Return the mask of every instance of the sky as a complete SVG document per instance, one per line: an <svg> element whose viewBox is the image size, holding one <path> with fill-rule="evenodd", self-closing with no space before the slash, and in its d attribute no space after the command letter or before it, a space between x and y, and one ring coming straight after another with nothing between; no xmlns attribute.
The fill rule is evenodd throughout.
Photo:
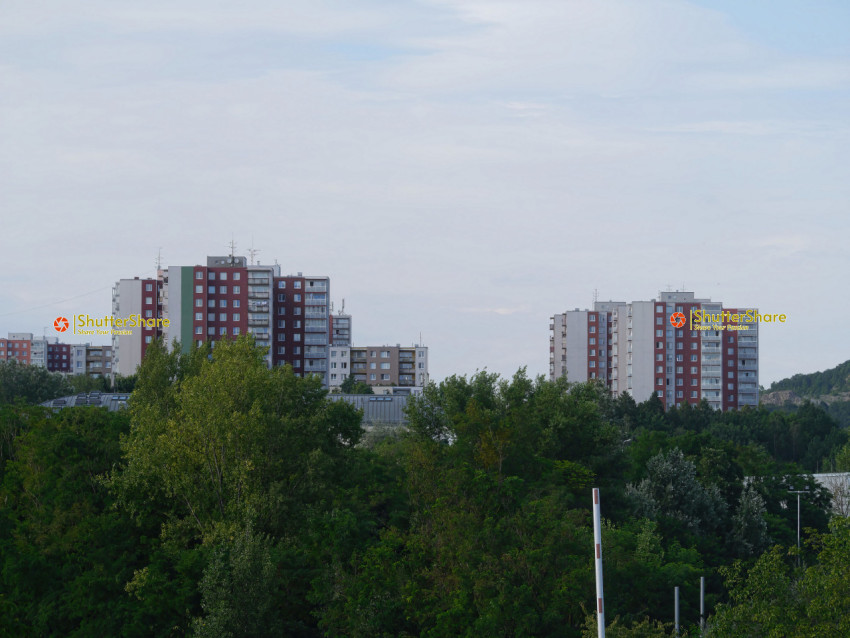
<svg viewBox="0 0 850 638"><path fill-rule="evenodd" d="M432 379L476 372L548 374L548 317L601 300L648 300L663 290L687 290L730 306L787 314L787 323L761 326L760 382L764 385L796 373L828 369L850 358L843 322L850 316L850 214L850 4L845 1L513 0L180 1L90 0L86 3L4 0L0 13L0 332L47 333L58 314L111 314L111 288L119 278L153 276L158 253L164 266L204 263L207 255L225 254L232 239L241 255L253 246L261 263L279 262L283 272L330 276L332 299L353 315L354 344L428 344Z"/></svg>

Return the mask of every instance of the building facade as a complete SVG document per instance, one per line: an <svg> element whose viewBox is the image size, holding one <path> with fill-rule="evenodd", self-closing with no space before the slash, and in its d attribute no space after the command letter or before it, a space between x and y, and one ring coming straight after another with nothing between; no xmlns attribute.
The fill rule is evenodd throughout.
<svg viewBox="0 0 850 638"><path fill-rule="evenodd" d="M112 313L113 319L121 318L126 319L136 315L145 320L145 325L122 328L119 332L128 332L131 334L112 334L112 350L114 358L112 374L128 376L136 373L148 346L155 338L163 336L162 325L147 326L148 320L163 318L163 281L161 271L156 279L144 279L136 278L119 280L113 288L112 301Z"/></svg>
<svg viewBox="0 0 850 638"><path fill-rule="evenodd" d="M686 403L695 404L705 398L713 408L725 410L758 405L758 322L733 321L733 316L743 316L750 308L723 308L720 302L695 298L693 292L660 292L656 300L630 302L595 302L593 310L574 310L552 316L550 320L550 380L566 377L570 382L583 382L594 379L603 381L615 397L627 392L638 402L646 400L655 391L666 407ZM670 320L675 313L682 313L683 325L677 327ZM699 321L704 313L718 320L709 324Z"/></svg>

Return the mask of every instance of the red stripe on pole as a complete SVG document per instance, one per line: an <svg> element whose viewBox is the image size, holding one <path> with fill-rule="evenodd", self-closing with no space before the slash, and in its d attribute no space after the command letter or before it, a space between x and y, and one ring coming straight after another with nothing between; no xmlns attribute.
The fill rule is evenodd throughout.
<svg viewBox="0 0 850 638"><path fill-rule="evenodd" d="M602 614L602 598L598 598L598 613L601 614Z"/></svg>
<svg viewBox="0 0 850 638"><path fill-rule="evenodd" d="M601 548L600 544L596 544L596 557L597 559L601 558Z"/></svg>
<svg viewBox="0 0 850 638"><path fill-rule="evenodd" d="M598 489L594 489L593 492L594 504L599 504L599 500Z"/></svg>

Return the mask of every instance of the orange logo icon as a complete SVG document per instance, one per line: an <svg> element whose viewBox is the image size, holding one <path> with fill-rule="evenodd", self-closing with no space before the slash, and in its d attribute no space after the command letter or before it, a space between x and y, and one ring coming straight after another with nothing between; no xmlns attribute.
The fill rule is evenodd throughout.
<svg viewBox="0 0 850 638"><path fill-rule="evenodd" d="M685 315L681 312L674 312L670 317L670 322L674 327L678 328L682 327L685 323Z"/></svg>
<svg viewBox="0 0 850 638"><path fill-rule="evenodd" d="M69 326L69 322L67 318L59 316L55 319L53 323L54 329L58 332L63 332L67 330Z"/></svg>

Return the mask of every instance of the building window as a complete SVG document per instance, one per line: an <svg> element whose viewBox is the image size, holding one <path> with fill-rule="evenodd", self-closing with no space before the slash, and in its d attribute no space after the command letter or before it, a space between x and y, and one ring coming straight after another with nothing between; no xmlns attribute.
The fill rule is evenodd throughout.
<svg viewBox="0 0 850 638"><path fill-rule="evenodd" d="M682 350L683 348L683 343L681 342L677 342L676 347L677 350Z"/></svg>
<svg viewBox="0 0 850 638"><path fill-rule="evenodd" d="M728 385L727 383L727 389L730 390L734 390L734 385L733 383L729 383Z"/></svg>
<svg viewBox="0 0 850 638"><path fill-rule="evenodd" d="M591 360L591 361L588 362L588 367L591 368L595 368L596 366L596 362Z"/></svg>
<svg viewBox="0 0 850 638"><path fill-rule="evenodd" d="M676 394L676 398L683 398L683 391L677 391Z"/></svg>
<svg viewBox="0 0 850 638"><path fill-rule="evenodd" d="M149 335L145 337L145 342L146 344L150 344L152 340L152 336ZM109 367L108 365L107 367Z"/></svg>
<svg viewBox="0 0 850 638"><path fill-rule="evenodd" d="M195 307L202 307L203 305L203 300L199 298L198 298L196 299L195 300Z"/></svg>
<svg viewBox="0 0 850 638"><path fill-rule="evenodd" d="M658 337L664 337L663 330L659 329L655 331L655 336Z"/></svg>
<svg viewBox="0 0 850 638"><path fill-rule="evenodd" d="M145 318L152 318L152 310L149 309L145 311Z"/></svg>
<svg viewBox="0 0 850 638"><path fill-rule="evenodd" d="M145 289L147 292L151 292L152 290L152 284L148 283L147 283L145 287Z"/></svg>
<svg viewBox="0 0 850 638"><path fill-rule="evenodd" d="M664 385L664 381L663 378L657 378L656 382L658 386L662 386Z"/></svg>
<svg viewBox="0 0 850 638"><path fill-rule="evenodd" d="M381 351L381 355L380 353L381 358L389 358L389 351Z"/></svg>
<svg viewBox="0 0 850 638"><path fill-rule="evenodd" d="M592 337L590 338L589 339L589 345L595 345L596 343L596 339Z"/></svg>
<svg viewBox="0 0 850 638"><path fill-rule="evenodd" d="M728 371L727 376L730 379L734 379L734 371Z"/></svg>
<svg viewBox="0 0 850 638"><path fill-rule="evenodd" d="M210 281L214 281L216 277L215 276L215 272L213 271L209 271L208 274L208 278Z"/></svg>
<svg viewBox="0 0 850 638"><path fill-rule="evenodd" d="M236 322L240 321L241 317L240 313L234 313L232 317L232 321Z"/></svg>
<svg viewBox="0 0 850 638"><path fill-rule="evenodd" d="M215 328L211 326L209 328L208 326L207 333L209 335L214 335L215 333Z"/></svg>
<svg viewBox="0 0 850 638"><path fill-rule="evenodd" d="M285 320L279 320L277 324L277 327L280 329L284 329L286 328L286 324Z"/></svg>
<svg viewBox="0 0 850 638"><path fill-rule="evenodd" d="M198 335L202 334L202 326L196 326L195 329L195 334Z"/></svg>
<svg viewBox="0 0 850 638"><path fill-rule="evenodd" d="M197 271L195 274L195 278L198 280L203 279L203 274L201 271Z"/></svg>
<svg viewBox="0 0 850 638"><path fill-rule="evenodd" d="M227 292L227 286L220 286L219 289L219 293L222 294L226 294Z"/></svg>
<svg viewBox="0 0 850 638"><path fill-rule="evenodd" d="M198 312L196 312L195 315L195 320L198 321L202 321L203 319L202 313Z"/></svg>
<svg viewBox="0 0 850 638"><path fill-rule="evenodd" d="M677 354L676 357L676 361L679 362L683 361L683 355L679 354Z"/></svg>
<svg viewBox="0 0 850 638"><path fill-rule="evenodd" d="M241 331L239 327L234 327L233 330L233 335L235 336L239 335Z"/></svg>
<svg viewBox="0 0 850 638"><path fill-rule="evenodd" d="M294 302L301 302L301 295L299 294L294 294L293 297Z"/></svg>
<svg viewBox="0 0 850 638"><path fill-rule="evenodd" d="M293 282L293 287L296 289L301 289L301 281L297 281Z"/></svg>
<svg viewBox="0 0 850 638"><path fill-rule="evenodd" d="M293 335L293 337L294 341L299 342L301 341L301 335L298 333L297 333Z"/></svg>
<svg viewBox="0 0 850 638"><path fill-rule="evenodd" d="M294 347L293 350L293 354L298 355L302 354L301 353L301 349L300 346L298 347Z"/></svg>
<svg viewBox="0 0 850 638"><path fill-rule="evenodd" d="M237 272L236 272L234 273L233 274L233 280L240 280L241 278L241 273Z"/></svg>
<svg viewBox="0 0 850 638"><path fill-rule="evenodd" d="M663 313L664 311L664 306L662 305L657 305L656 308L656 313Z"/></svg>
<svg viewBox="0 0 850 638"><path fill-rule="evenodd" d="M734 336L728 336L727 339L728 339L728 343L734 343Z"/></svg>
<svg viewBox="0 0 850 638"><path fill-rule="evenodd" d="M663 317L656 317L656 325L663 325Z"/></svg>
<svg viewBox="0 0 850 638"><path fill-rule="evenodd" d="M207 320L211 322L214 321L215 321L215 314L213 313L208 313L207 318Z"/></svg>
<svg viewBox="0 0 850 638"><path fill-rule="evenodd" d="M596 326L590 326L589 329L589 333L591 334L595 334L596 332Z"/></svg>
<svg viewBox="0 0 850 638"><path fill-rule="evenodd" d="M683 386L683 379L679 378L676 381L676 385L679 386Z"/></svg>
<svg viewBox="0 0 850 638"><path fill-rule="evenodd" d="M727 354L730 355L734 355L734 348L728 348L727 350Z"/></svg>
<svg viewBox="0 0 850 638"><path fill-rule="evenodd" d="M691 392L691 398L698 398L698 391L694 390L692 391Z"/></svg>
<svg viewBox="0 0 850 638"><path fill-rule="evenodd" d="M227 321L227 314L225 313L220 313L219 317L219 321L223 321L221 322Z"/></svg>
<svg viewBox="0 0 850 638"><path fill-rule="evenodd" d="M285 303L286 301L286 295L284 294L279 294L278 297L278 302L281 303Z"/></svg>
<svg viewBox="0 0 850 638"><path fill-rule="evenodd" d="M236 294L240 294L241 292L241 287L237 285L235 286L233 286L233 293Z"/></svg>
<svg viewBox="0 0 850 638"><path fill-rule="evenodd" d="M381 380L383 381L387 381L390 379L390 375L388 374L381 374Z"/></svg>
<svg viewBox="0 0 850 638"><path fill-rule="evenodd" d="M286 282L282 280L278 281L278 288L281 289L285 289L286 285Z"/></svg>
<svg viewBox="0 0 850 638"><path fill-rule="evenodd" d="M239 300L233 300L233 308L239 308L241 305L241 301Z"/></svg>
<svg viewBox="0 0 850 638"><path fill-rule="evenodd" d="M301 361L299 360L295 360L293 363L293 367L296 368L300 368L301 366Z"/></svg>
<svg viewBox="0 0 850 638"><path fill-rule="evenodd" d="M596 351L595 349L591 349L589 352L589 356L594 357L592 356L596 356Z"/></svg>
<svg viewBox="0 0 850 638"><path fill-rule="evenodd" d="M698 360L698 356L696 354L692 354L691 356L691 360L692 362L696 362Z"/></svg>
<svg viewBox="0 0 850 638"><path fill-rule="evenodd" d="M227 333L227 328L223 326L221 327L220 328L220 335L226 335Z"/></svg>
<svg viewBox="0 0 850 638"><path fill-rule="evenodd" d="M663 373L663 366L657 366L656 368L656 372L659 373Z"/></svg>
<svg viewBox="0 0 850 638"><path fill-rule="evenodd" d="M283 333L278 333L277 336L277 341L281 342L285 341L285 334Z"/></svg>
<svg viewBox="0 0 850 638"><path fill-rule="evenodd" d="M376 369L377 365L375 362L371 362L369 366L371 370L372 369Z"/></svg>
<svg viewBox="0 0 850 638"><path fill-rule="evenodd" d="M676 373L679 374L683 374L683 367L681 366L677 366L676 369Z"/></svg>
<svg viewBox="0 0 850 638"><path fill-rule="evenodd" d="M222 308L226 308L227 306L227 300L225 299L220 299L219 302L219 307Z"/></svg>
<svg viewBox="0 0 850 638"><path fill-rule="evenodd" d="M390 368L390 364L388 363L381 363L380 368L383 370L389 370Z"/></svg>
<svg viewBox="0 0 850 638"><path fill-rule="evenodd" d="M733 403L735 398L734 395L729 395L728 397L728 401Z"/></svg>
<svg viewBox="0 0 850 638"><path fill-rule="evenodd" d="M692 350L696 350L698 349L698 345L696 342L692 342L694 343L691 343L691 348Z"/></svg>
<svg viewBox="0 0 850 638"><path fill-rule="evenodd" d="M215 294L215 286L208 286L208 294Z"/></svg>
<svg viewBox="0 0 850 638"><path fill-rule="evenodd" d="M198 294L202 294L203 290L203 287L200 285L196 285L195 289L195 293Z"/></svg>

